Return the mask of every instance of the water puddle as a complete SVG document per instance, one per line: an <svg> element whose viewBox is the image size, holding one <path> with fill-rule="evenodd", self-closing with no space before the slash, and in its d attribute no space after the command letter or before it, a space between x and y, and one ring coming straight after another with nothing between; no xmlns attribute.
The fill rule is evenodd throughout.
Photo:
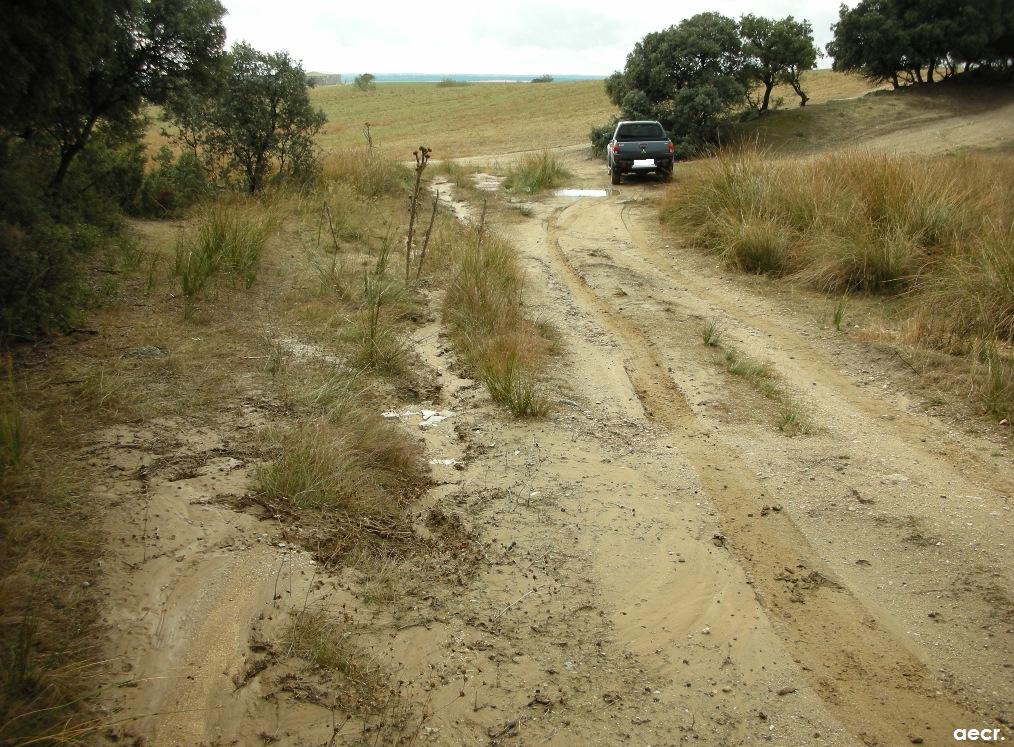
<svg viewBox="0 0 1014 747"><path fill-rule="evenodd" d="M570 197L607 197L609 192L605 189L589 189L569 188L555 189L553 193L555 196Z"/></svg>

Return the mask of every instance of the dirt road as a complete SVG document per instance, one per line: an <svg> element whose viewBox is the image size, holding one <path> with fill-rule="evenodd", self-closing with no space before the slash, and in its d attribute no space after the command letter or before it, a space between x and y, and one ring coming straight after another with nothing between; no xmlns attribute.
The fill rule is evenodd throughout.
<svg viewBox="0 0 1014 747"><path fill-rule="evenodd" d="M611 189L601 164L576 150L565 153L576 187L604 189L603 197L552 197L532 204L530 217L505 209L495 215L520 250L527 275L526 302L559 331L560 351L547 384L555 405L548 419L508 421L475 382L461 377L436 319L417 334L417 350L441 387L431 407L454 413L436 427L420 429L437 482L419 508L462 521L482 548L480 566L410 599L366 606L343 580L318 577L309 554L295 548L285 527L223 506L217 499L243 493L257 457L231 448L237 430L262 427L271 405L256 394L201 429L179 423L105 434L94 449L113 477L97 489L118 507L109 520L123 563L108 575L109 621L124 633L116 642L133 686L112 696L109 706L151 744L353 744L415 739L433 744L844 745L949 744L954 727L997 728L1010 739L1012 672L1011 452L1002 435L929 414L902 363L820 324L823 300L774 292L761 282L729 276L672 235L661 233L651 204L661 187L648 178ZM370 652L396 672L406 716L392 732L390 714L346 726L252 668L251 643L270 636L287 611L309 606L351 611L369 631ZM768 364L813 427L793 438L778 430L771 402L722 368L700 331L715 319L728 343Z"/></svg>

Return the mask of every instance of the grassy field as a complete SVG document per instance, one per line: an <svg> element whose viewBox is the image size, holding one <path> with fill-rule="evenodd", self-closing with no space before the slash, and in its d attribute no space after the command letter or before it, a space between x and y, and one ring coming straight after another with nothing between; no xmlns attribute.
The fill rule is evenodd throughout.
<svg viewBox="0 0 1014 747"><path fill-rule="evenodd" d="M374 91L364 92L348 85L323 87L311 91L312 103L326 112L328 121L319 139L325 151L366 144L362 125L370 121L372 135L377 146L394 157L410 160L412 150L422 143L434 149L434 159L504 153L586 143L590 127L606 122L617 111L607 98L602 81L581 81L536 85L520 83L482 83L452 86L429 83L379 83ZM833 100L858 97L876 87L860 77L821 69L804 75L804 88L811 98L805 114L809 116L814 106ZM152 152L168 141L162 134L158 108L149 111L153 121L145 140ZM798 100L788 86L777 86L771 99L787 110L798 108Z"/></svg>
<svg viewBox="0 0 1014 747"><path fill-rule="evenodd" d="M325 150L364 144L363 123L370 122L375 143L391 156L410 159L412 150L422 143L432 148L434 159L510 152L575 144L586 141L590 127L607 120L616 111L606 96L601 80L536 85L509 83L491 83L446 87L431 83L407 84L378 84L375 91L363 92L351 86L338 86L316 89L311 93L312 103L325 111L329 119L320 139Z"/></svg>

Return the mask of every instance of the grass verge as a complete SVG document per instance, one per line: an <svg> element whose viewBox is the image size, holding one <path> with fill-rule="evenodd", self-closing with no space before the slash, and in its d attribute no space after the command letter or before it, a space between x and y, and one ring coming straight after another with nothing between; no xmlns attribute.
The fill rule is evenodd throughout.
<svg viewBox="0 0 1014 747"><path fill-rule="evenodd" d="M981 380L976 391L1001 392L981 399L989 412L1008 418L1014 410L1014 401L1001 394L1009 389L1014 340L1014 158L962 156L926 161L867 152L836 153L806 161L771 160L755 150L728 152L703 165L695 176L670 189L662 208L663 221L688 230L698 246L721 256L728 265L742 271L789 279L835 295L864 294L894 298L908 320L908 341L965 357L980 366L984 377L1002 379L999 385ZM845 301L836 312L835 325L840 328ZM990 350L989 361L981 360L980 351Z"/></svg>
<svg viewBox="0 0 1014 747"><path fill-rule="evenodd" d="M486 386L493 400L504 406L516 417L537 417L549 413L549 403L540 390L538 375L552 346L543 328L526 317L522 301L524 279L514 249L505 238L487 230L480 241L472 230L459 224L441 237L440 247L454 256L450 270L451 277L444 299L444 316L451 329L452 337L470 369Z"/></svg>

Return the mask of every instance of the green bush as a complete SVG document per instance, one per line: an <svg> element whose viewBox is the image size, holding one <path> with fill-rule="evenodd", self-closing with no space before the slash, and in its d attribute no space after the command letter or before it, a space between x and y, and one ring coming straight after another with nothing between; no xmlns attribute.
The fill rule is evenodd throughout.
<svg viewBox="0 0 1014 747"><path fill-rule="evenodd" d="M177 215L209 193L210 187L204 168L195 154L186 150L174 159L171 150L164 145L154 157L156 167L145 175L141 189L139 213L149 217L171 217Z"/></svg>
<svg viewBox="0 0 1014 747"><path fill-rule="evenodd" d="M589 134L591 145L593 155L603 157L606 155L606 148L612 138L618 120L615 119L602 125L592 127Z"/></svg>
<svg viewBox="0 0 1014 747"><path fill-rule="evenodd" d="M205 209L198 219L195 228L178 242L172 272L189 307L207 288L212 278L220 274L242 282L245 288L250 288L256 280L262 254L268 238L274 228L274 222L255 206L248 207L237 204L214 204Z"/></svg>

